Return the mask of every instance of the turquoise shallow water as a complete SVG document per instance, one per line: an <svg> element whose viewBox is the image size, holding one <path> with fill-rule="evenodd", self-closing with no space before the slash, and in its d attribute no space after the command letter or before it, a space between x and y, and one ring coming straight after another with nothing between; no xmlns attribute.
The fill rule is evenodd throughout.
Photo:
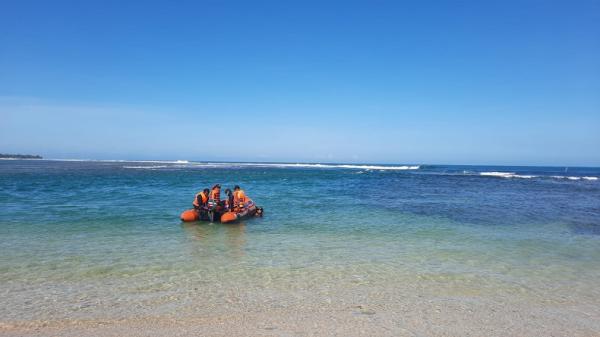
<svg viewBox="0 0 600 337"><path fill-rule="evenodd" d="M576 303L592 306L599 304L600 246L600 169L449 166L414 166L262 165L217 163L133 162L0 161L0 289L4 304L0 309L1 321L109 318L193 312L200 301L204 310L221 311L233 302L267 308L289 306L311 300L329 302L339 288L357 297L364 288L419 292L446 296L481 297L499 301L524 301L550 305ZM189 207L195 191L217 182L227 186L239 183L266 212L264 217L233 225L179 222L179 213Z"/></svg>

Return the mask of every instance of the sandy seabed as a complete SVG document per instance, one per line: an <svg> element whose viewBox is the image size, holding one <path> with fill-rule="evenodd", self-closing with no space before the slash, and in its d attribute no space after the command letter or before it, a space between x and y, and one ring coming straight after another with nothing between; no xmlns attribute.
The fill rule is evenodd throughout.
<svg viewBox="0 0 600 337"><path fill-rule="evenodd" d="M151 316L134 314L124 319L76 319L9 321L0 322L0 336L217 336L503 336L558 336L585 337L600 336L600 306L595 306L593 301L587 303L530 301L516 296L449 296L426 294L417 292L400 294L393 291L364 291L359 295L342 290L333 292L327 296L295 293L291 302L285 299L292 294L279 294L277 299L264 297L264 304L257 304L257 296L251 305L241 296L233 296L218 309L204 307L200 304L195 308L182 309L180 313Z"/></svg>

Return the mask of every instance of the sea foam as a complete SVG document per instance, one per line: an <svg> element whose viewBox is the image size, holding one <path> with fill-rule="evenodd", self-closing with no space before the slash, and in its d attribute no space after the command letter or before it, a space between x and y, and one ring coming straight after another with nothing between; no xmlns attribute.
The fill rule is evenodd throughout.
<svg viewBox="0 0 600 337"><path fill-rule="evenodd" d="M591 176L566 176L556 175L550 176L540 175L542 176L536 175L527 175L517 174L513 172L498 172L492 171L494 172L480 172L479 175L484 176L504 178L519 178L524 179L539 178L543 178L562 179L576 181L581 180L596 181L600 178Z"/></svg>
<svg viewBox="0 0 600 337"><path fill-rule="evenodd" d="M577 180L583 180L594 181L598 180L598 177L590 176L580 176L582 177L576 176L550 176L553 178L558 179Z"/></svg>
<svg viewBox="0 0 600 337"><path fill-rule="evenodd" d="M370 170L390 171L393 170L417 170L421 167L417 165L387 166L383 165L366 165L344 164L321 164L317 163L313 164L303 163L232 163L220 162L208 163L181 161L170 162L164 161L160 162L154 161L132 161L132 163L149 163L172 164L177 164L175 165L134 166L123 166L124 168L133 169L149 169L182 167L187 168L191 168L195 167L200 168L217 168L240 167L265 167L288 168L304 168L327 169L347 169Z"/></svg>
<svg viewBox="0 0 600 337"><path fill-rule="evenodd" d="M258 163L249 163L244 165L257 166L262 166L287 167L310 168L336 168L349 169L372 170L417 170L421 167L417 165L411 166L406 165L400 166L369 165L342 164L305 164L301 163L293 164L274 164L264 163L266 164Z"/></svg>
<svg viewBox="0 0 600 337"><path fill-rule="evenodd" d="M479 174L482 176L488 176L506 178L516 178L529 179L537 177L538 176L532 175L520 175L515 173L507 172L480 172Z"/></svg>

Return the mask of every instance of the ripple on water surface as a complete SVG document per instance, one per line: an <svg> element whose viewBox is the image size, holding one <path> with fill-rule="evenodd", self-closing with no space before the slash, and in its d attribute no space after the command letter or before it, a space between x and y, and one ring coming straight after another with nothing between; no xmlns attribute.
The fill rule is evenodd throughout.
<svg viewBox="0 0 600 337"><path fill-rule="evenodd" d="M169 171L125 169L123 163L37 163L8 168L0 162L0 201L4 207L0 217L0 280L4 305L0 309L0 318L4 321L141 317L152 315L236 311L327 305L337 301L351 305L368 295L384 307L388 301L424 296L536 303L541 305L598 304L600 296L596 283L600 276L600 237L598 233L600 183L586 180L516 179L438 173L436 168L379 171L349 168L263 167L257 166L188 168L185 163ZM178 222L178 214L189 206L192 193L215 182L229 186L238 183L266 210L266 217L235 225ZM521 172L527 176L541 173Z"/></svg>

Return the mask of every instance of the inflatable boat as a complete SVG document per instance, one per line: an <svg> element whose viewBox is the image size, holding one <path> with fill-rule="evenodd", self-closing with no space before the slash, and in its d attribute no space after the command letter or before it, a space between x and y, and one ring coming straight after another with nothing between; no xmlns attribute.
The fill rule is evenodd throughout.
<svg viewBox="0 0 600 337"><path fill-rule="evenodd" d="M262 217L263 213L263 208L252 205L252 206L240 211L229 211L222 214L220 218L221 223L230 223L254 217Z"/></svg>
<svg viewBox="0 0 600 337"><path fill-rule="evenodd" d="M250 207L240 211L225 211L218 209L213 209L211 210L205 209L197 210L192 208L181 213L180 218L183 222L203 221L227 223L231 223L242 220L254 217L262 217L264 208L253 205Z"/></svg>

